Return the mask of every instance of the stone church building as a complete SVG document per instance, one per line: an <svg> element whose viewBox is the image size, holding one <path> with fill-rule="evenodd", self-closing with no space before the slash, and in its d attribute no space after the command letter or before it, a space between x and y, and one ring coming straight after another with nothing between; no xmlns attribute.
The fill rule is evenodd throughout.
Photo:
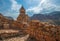
<svg viewBox="0 0 60 41"><path fill-rule="evenodd" d="M29 16L27 15L25 10L23 6L22 6L20 10L19 11L20 13L18 17L17 16L17 21L20 22L28 22L29 20Z"/></svg>
<svg viewBox="0 0 60 41"><path fill-rule="evenodd" d="M0 15L0 28L5 28L3 29L11 28L11 26L13 23L14 22L16 21L16 20L10 20L10 19L6 17L1 14ZM17 16L17 22L19 23L23 23L26 24L29 20L29 16L27 15L25 10L23 6L22 6L20 10L19 11L20 13L18 17ZM16 22L16 24L17 24L17 23Z"/></svg>

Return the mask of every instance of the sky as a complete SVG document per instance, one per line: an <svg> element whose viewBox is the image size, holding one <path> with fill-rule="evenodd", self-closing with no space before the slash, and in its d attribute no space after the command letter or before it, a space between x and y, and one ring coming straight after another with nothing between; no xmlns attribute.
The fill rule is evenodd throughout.
<svg viewBox="0 0 60 41"><path fill-rule="evenodd" d="M55 11L60 11L60 0L0 0L0 13L1 13L5 16L10 16L14 18L15 20L17 18L20 13L19 14L19 10L21 7L22 5L26 10L26 14L30 15L28 16L33 16L35 14L44 14L49 13Z"/></svg>

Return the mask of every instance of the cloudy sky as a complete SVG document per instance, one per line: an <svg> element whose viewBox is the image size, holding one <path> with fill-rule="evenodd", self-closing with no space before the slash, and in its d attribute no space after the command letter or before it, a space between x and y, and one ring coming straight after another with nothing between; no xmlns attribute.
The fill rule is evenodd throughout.
<svg viewBox="0 0 60 41"><path fill-rule="evenodd" d="M40 13L44 14L45 12L45 14L53 11L60 11L60 0L0 0L0 13L1 13L6 16L10 16L14 18L16 18L19 14L19 9L21 8L22 4L26 10L26 15L27 13L30 17L31 16L35 14L40 14Z"/></svg>

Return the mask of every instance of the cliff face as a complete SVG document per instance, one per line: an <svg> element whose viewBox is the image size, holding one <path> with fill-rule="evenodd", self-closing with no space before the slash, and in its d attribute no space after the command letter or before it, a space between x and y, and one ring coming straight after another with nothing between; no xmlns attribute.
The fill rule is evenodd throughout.
<svg viewBox="0 0 60 41"><path fill-rule="evenodd" d="M5 27L9 27L10 24L10 27L13 21L12 17L11 20L9 17L5 16L4 17L1 13L0 16L0 29Z"/></svg>

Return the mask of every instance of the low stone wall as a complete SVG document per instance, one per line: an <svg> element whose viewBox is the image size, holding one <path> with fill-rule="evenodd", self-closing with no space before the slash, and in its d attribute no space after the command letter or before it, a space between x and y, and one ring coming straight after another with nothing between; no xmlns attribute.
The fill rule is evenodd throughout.
<svg viewBox="0 0 60 41"><path fill-rule="evenodd" d="M18 33L20 31L18 30L7 29L2 29L4 30L0 30L0 34L5 33Z"/></svg>

